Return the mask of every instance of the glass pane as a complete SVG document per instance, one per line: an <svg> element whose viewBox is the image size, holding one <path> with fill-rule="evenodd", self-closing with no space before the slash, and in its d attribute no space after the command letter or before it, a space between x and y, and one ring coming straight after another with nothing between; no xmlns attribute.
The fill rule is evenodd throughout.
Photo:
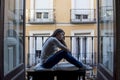
<svg viewBox="0 0 120 80"><path fill-rule="evenodd" d="M44 16L43 17L47 19L48 17L48 12L44 12Z"/></svg>
<svg viewBox="0 0 120 80"><path fill-rule="evenodd" d="M83 15L83 19L88 19L88 15Z"/></svg>
<svg viewBox="0 0 120 80"><path fill-rule="evenodd" d="M37 12L36 15L37 13L37 18L41 19L42 17L42 12Z"/></svg>
<svg viewBox="0 0 120 80"><path fill-rule="evenodd" d="M16 67L18 67L22 62L23 64L23 0L5 0L5 7L6 5L5 9L4 24L4 73L5 75Z"/></svg>
<svg viewBox="0 0 120 80"><path fill-rule="evenodd" d="M113 61L114 49L113 45L114 47L114 33L113 18L113 0L100 0L100 8L99 6L100 12L99 10L100 14L100 51L101 55L100 59L102 60L100 60L103 65L109 70L113 72Z"/></svg>
<svg viewBox="0 0 120 80"><path fill-rule="evenodd" d="M81 15L79 14L74 15L76 16L76 19L81 19Z"/></svg>

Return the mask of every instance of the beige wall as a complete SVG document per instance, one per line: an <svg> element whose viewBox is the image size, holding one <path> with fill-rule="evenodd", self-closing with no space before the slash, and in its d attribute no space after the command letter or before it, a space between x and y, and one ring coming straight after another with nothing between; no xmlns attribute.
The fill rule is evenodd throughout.
<svg viewBox="0 0 120 80"><path fill-rule="evenodd" d="M56 24L52 24L50 25L28 25L30 26L26 25L27 26L26 29L26 36L29 36L29 31L41 30L45 31L46 30L53 30L53 31L58 28L59 28L63 29L66 33L66 36L71 36L71 31L74 30L94 30L95 32L95 36L97 32L96 31L96 27L97 29L96 24L87 24L73 25L66 25L68 24L64 25L66 24L62 25L60 24L54 25Z"/></svg>
<svg viewBox="0 0 120 80"><path fill-rule="evenodd" d="M55 13L56 15L55 14L56 18L56 22L59 23L69 23L70 19L70 15L68 14L70 14L71 4L71 0L53 0L55 1L54 4Z"/></svg>

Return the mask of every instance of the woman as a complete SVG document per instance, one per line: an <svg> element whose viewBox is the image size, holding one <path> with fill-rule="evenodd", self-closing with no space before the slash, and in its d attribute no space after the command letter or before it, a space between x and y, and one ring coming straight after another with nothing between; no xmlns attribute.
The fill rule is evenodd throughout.
<svg viewBox="0 0 120 80"><path fill-rule="evenodd" d="M51 68L59 62L60 62L60 60L64 58L65 59L72 64L73 64L77 67L85 69L89 69L89 67L83 64L77 60L72 56L70 51L67 47L65 41L64 42L65 36L64 37L65 33L62 29L56 29L52 35L51 34L51 38L50 36L46 41L43 46L43 48L41 52L41 59L42 67L47 68ZM60 50L58 52L58 48L62 50Z"/></svg>

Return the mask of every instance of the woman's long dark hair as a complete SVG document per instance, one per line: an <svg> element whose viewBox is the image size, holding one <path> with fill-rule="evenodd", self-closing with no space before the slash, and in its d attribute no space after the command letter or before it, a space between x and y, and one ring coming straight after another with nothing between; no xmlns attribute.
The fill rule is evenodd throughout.
<svg viewBox="0 0 120 80"><path fill-rule="evenodd" d="M56 37L56 35L63 32L65 35L65 32L61 29L56 29L51 36L52 37Z"/></svg>
<svg viewBox="0 0 120 80"><path fill-rule="evenodd" d="M56 35L63 32L65 34L64 30L60 29L56 29L50 37L56 37ZM65 46L67 46L65 42L62 40L58 40ZM48 39L45 41L46 42Z"/></svg>
<svg viewBox="0 0 120 80"><path fill-rule="evenodd" d="M56 37L56 35L63 32L65 34L64 30L60 29L56 29L51 36L52 37ZM65 46L67 46L65 42L62 40L58 40Z"/></svg>

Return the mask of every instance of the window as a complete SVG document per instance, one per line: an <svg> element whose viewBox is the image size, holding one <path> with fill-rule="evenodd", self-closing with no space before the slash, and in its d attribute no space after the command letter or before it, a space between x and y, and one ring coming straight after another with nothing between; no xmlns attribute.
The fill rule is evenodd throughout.
<svg viewBox="0 0 120 80"><path fill-rule="evenodd" d="M36 17L40 19L42 18L42 12L36 12L37 16Z"/></svg>
<svg viewBox="0 0 120 80"><path fill-rule="evenodd" d="M88 15L83 15L83 19L88 19Z"/></svg>
<svg viewBox="0 0 120 80"><path fill-rule="evenodd" d="M94 41L97 41L95 40L96 38L91 36L95 35L94 34L94 30L73 30L71 34L73 35L71 36L75 36L77 37L72 37L72 50L71 50L73 54L72 54L75 58L80 60L81 61L86 62L88 64L96 64L95 61L96 63L96 59L95 54L92 53L96 53L96 51L94 47ZM94 56L93 58L91 57ZM95 39L92 39L93 38Z"/></svg>
<svg viewBox="0 0 120 80"><path fill-rule="evenodd" d="M50 35L51 32L45 31L35 31L34 33L34 31L29 34L32 34L30 35L34 37L31 37L30 38L30 43L29 41L30 48L30 52L29 53L30 57L29 58L28 65L31 66L35 64L35 63L39 63L40 59L39 55L40 57L39 51L41 51L43 44ZM38 51L37 55L38 53L38 56L35 56L37 51ZM36 59L36 60L33 59L37 58ZM35 36L36 36L36 37L35 38ZM42 38L42 36L43 36L43 37ZM48 37L47 38L47 36L48 36ZM39 45L38 46L38 44L39 44Z"/></svg>
<svg viewBox="0 0 120 80"><path fill-rule="evenodd" d="M96 13L94 3L96 1L92 0L71 0L71 22L74 23L83 23L81 22L85 23L83 22L87 23L91 22L95 22L96 18L95 14L96 16L95 11ZM80 6L81 5L83 6Z"/></svg>
<svg viewBox="0 0 120 80"><path fill-rule="evenodd" d="M84 14L75 14L76 19L88 19L88 15Z"/></svg>
<svg viewBox="0 0 120 80"><path fill-rule="evenodd" d="M39 19L48 19L48 14L50 13L46 12L36 12L36 17Z"/></svg>
<svg viewBox="0 0 120 80"><path fill-rule="evenodd" d="M81 15L79 14L74 15L76 16L76 19L81 19Z"/></svg>
<svg viewBox="0 0 120 80"><path fill-rule="evenodd" d="M43 18L49 19L48 18L48 12L44 12L44 14Z"/></svg>
<svg viewBox="0 0 120 80"><path fill-rule="evenodd" d="M31 9L28 13L28 21L31 23L53 23L54 21L54 13L53 4L53 0L30 0L30 9Z"/></svg>

